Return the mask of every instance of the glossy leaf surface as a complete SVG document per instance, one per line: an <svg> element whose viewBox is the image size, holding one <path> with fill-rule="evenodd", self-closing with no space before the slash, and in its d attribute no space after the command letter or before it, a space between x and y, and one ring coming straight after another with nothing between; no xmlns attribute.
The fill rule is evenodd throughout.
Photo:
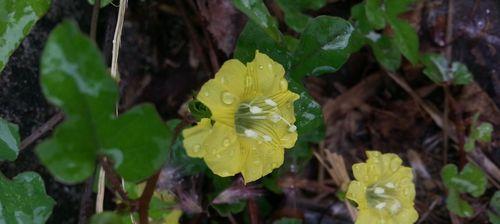
<svg viewBox="0 0 500 224"><path fill-rule="evenodd" d="M249 17L249 19L259 26L262 29L275 41L281 41L282 35L278 28L277 22L275 18L271 16L266 6L262 0L232 0L235 7L237 8Z"/></svg>
<svg viewBox="0 0 500 224"><path fill-rule="evenodd" d="M25 36L27 36L35 24L47 11L51 3L51 0L1 0L0 3L0 72L3 70L8 61L8 59L15 50L21 43Z"/></svg>
<svg viewBox="0 0 500 224"><path fill-rule="evenodd" d="M119 117L115 117L115 105L118 99L118 92L116 84L108 74L101 55L98 50L88 38L81 34L77 27L72 22L64 22L51 33L42 57L42 71L41 78L43 91L49 101L63 110L66 115L65 120L55 131L52 137L38 146L36 152L40 159L59 180L69 183L74 183L82 181L89 177L94 171L97 159L101 156L107 155L113 163L116 170L125 180L134 182L142 180L153 174L166 160L172 133L165 126L152 105L142 105L134 108Z"/></svg>
<svg viewBox="0 0 500 224"><path fill-rule="evenodd" d="M444 167L441 172L444 184L451 189L455 189L462 193L468 193L475 197L479 197L484 193L486 189L487 181L485 174L481 170L481 169L472 164L468 163L459 174L456 166L452 164L449 164Z"/></svg>
<svg viewBox="0 0 500 224"><path fill-rule="evenodd" d="M0 161L6 160L10 161L14 161L17 157L19 152L19 147L20 141L19 130L17 125L0 118Z"/></svg>
<svg viewBox="0 0 500 224"><path fill-rule="evenodd" d="M0 223L17 224L44 224L51 214L55 201L46 194L43 180L37 173L31 172L25 172L13 178L13 180L9 180L0 173Z"/></svg>
<svg viewBox="0 0 500 224"><path fill-rule="evenodd" d="M328 16L319 16L311 20L300 37L300 41L294 54L290 71L290 77L295 80L300 81L304 76L311 75L320 75L325 73L337 71L347 60L350 54L346 49L348 47L353 28L350 23L340 18Z"/></svg>

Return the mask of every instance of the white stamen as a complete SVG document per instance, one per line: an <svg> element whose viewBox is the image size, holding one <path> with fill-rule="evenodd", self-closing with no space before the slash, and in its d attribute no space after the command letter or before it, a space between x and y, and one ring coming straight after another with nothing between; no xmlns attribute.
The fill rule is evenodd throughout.
<svg viewBox="0 0 500 224"><path fill-rule="evenodd" d="M250 112L253 114L261 113L262 112L262 108L261 108L257 106L251 106L250 108Z"/></svg>
<svg viewBox="0 0 500 224"><path fill-rule="evenodd" d="M272 113L270 120L271 118L271 121L275 123L281 120L281 116L279 114L275 113L273 115Z"/></svg>
<svg viewBox="0 0 500 224"><path fill-rule="evenodd" d="M378 204L374 207L380 210L384 208L386 205L386 203L384 202L382 202Z"/></svg>
<svg viewBox="0 0 500 224"><path fill-rule="evenodd" d="M256 132L250 129L246 129L244 132L246 136L252 138L256 138L258 135Z"/></svg>
<svg viewBox="0 0 500 224"><path fill-rule="evenodd" d="M265 103L270 106L274 107L277 106L277 103L274 101L270 99L265 99Z"/></svg>
<svg viewBox="0 0 500 224"><path fill-rule="evenodd" d="M385 193L385 189L380 187L376 187L374 190L375 195L376 194L380 194L378 195L383 194Z"/></svg>
<svg viewBox="0 0 500 224"><path fill-rule="evenodd" d="M272 138L270 136L266 135L263 136L264 141L268 142L272 141Z"/></svg>
<svg viewBox="0 0 500 224"><path fill-rule="evenodd" d="M291 125L288 130L290 131L288 132L294 132L298 129L297 128L295 125Z"/></svg>
<svg viewBox="0 0 500 224"><path fill-rule="evenodd" d="M398 202L394 203L390 208L390 209L392 213L396 213L399 209L401 206L402 205Z"/></svg>
<svg viewBox="0 0 500 224"><path fill-rule="evenodd" d="M385 186L389 188L395 188L395 187L394 183L390 182L385 185Z"/></svg>

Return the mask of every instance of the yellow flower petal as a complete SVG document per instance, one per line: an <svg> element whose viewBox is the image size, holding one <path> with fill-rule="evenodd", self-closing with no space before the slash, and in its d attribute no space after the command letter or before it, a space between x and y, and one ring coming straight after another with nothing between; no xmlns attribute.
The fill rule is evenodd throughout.
<svg viewBox="0 0 500 224"><path fill-rule="evenodd" d="M413 176L411 168L402 165L402 160L395 154L390 153L384 154L377 151L367 151L367 162L354 164L352 168L356 181L352 181L349 186L346 197L358 203L359 215L356 222L360 224L369 223L400 224L410 224L416 222L418 215L413 207L415 195L415 187L413 183Z"/></svg>
<svg viewBox="0 0 500 224"><path fill-rule="evenodd" d="M365 193L366 193L366 187L362 182L356 181L351 181L348 188L346 195L347 198L356 202L357 203L359 208L365 208L367 205Z"/></svg>
<svg viewBox="0 0 500 224"><path fill-rule="evenodd" d="M183 145L186 150L187 154L192 157L203 157L206 151L201 145L209 134L212 127L210 119L204 118L195 126L190 128L184 129L182 133L184 138Z"/></svg>
<svg viewBox="0 0 500 224"><path fill-rule="evenodd" d="M406 209L397 214L396 217L394 217L395 222L399 224L411 224L415 223L418 219L419 216L417 212L414 208L408 208L410 209Z"/></svg>
<svg viewBox="0 0 500 224"><path fill-rule="evenodd" d="M234 115L240 103L240 97L228 91L223 87L221 83L214 79L212 79L203 85L197 97L197 99L207 106L211 110L213 120L220 121L230 126L234 126Z"/></svg>
<svg viewBox="0 0 500 224"><path fill-rule="evenodd" d="M243 162L245 152L240 147L234 128L218 122L216 122L213 127L212 131L206 139L203 144L206 151L204 159L210 169L216 174L223 177L232 176L239 172L240 172Z"/></svg>
<svg viewBox="0 0 500 224"><path fill-rule="evenodd" d="M284 78L285 70L281 64L277 63L266 55L256 50L255 59L247 64L248 73L254 80L248 84L255 85L259 94L271 96L279 92L287 90L287 82Z"/></svg>
<svg viewBox="0 0 500 224"><path fill-rule="evenodd" d="M284 152L282 147L276 147L269 143L261 142L259 143L252 139L246 138L240 138L241 146L248 152L248 153L244 164L241 171L244 178L245 183L251 182L256 180L272 172L273 169L278 167L282 165L284 160Z"/></svg>
<svg viewBox="0 0 500 224"><path fill-rule="evenodd" d="M247 70L245 65L236 59L232 59L225 62L215 76L215 80L222 84L225 90L237 96L243 96L245 89L245 82L247 75Z"/></svg>

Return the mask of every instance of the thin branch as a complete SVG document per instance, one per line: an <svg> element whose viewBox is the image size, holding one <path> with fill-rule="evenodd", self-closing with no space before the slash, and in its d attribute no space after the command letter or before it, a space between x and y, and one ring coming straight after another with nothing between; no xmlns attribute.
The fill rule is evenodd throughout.
<svg viewBox="0 0 500 224"><path fill-rule="evenodd" d="M95 0L92 13L91 25L90 34L90 38L95 41L96 40L96 36L98 23L99 12L101 4L101 0Z"/></svg>
<svg viewBox="0 0 500 224"><path fill-rule="evenodd" d="M103 212L103 208L105 193L105 181L106 175L102 166L99 166L99 170L98 174L99 176L97 189L96 206L95 204L96 210L95 208L96 213L100 213Z"/></svg>
<svg viewBox="0 0 500 224"><path fill-rule="evenodd" d="M139 219L140 217L139 223L142 224L147 224L149 220L149 213L148 215L149 205L152 197L156 188L156 185L161 171L158 171L155 175L148 179L146 186L139 200Z"/></svg>
<svg viewBox="0 0 500 224"><path fill-rule="evenodd" d="M120 0L120 3L118 15L113 43L112 59L111 68L111 76L116 80L120 80L118 68L118 63L119 51L121 43L121 38L123 27L124 22L124 18L128 2L128 0Z"/></svg>
<svg viewBox="0 0 500 224"><path fill-rule="evenodd" d="M20 150L21 150L25 149L47 133L54 129L64 118L64 113L60 112L58 112L46 122L32 133L31 134L31 135L24 139L23 140L20 145Z"/></svg>

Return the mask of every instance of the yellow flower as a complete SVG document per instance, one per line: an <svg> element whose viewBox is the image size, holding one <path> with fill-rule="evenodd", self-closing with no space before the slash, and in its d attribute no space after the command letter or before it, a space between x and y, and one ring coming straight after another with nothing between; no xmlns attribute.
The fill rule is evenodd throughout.
<svg viewBox="0 0 500 224"><path fill-rule="evenodd" d="M356 180L350 183L346 196L349 199L355 201L358 205L359 213L355 224L413 224L418 218L418 214L414 207L415 187L412 181L413 177L411 168L402 166L402 160L395 154L390 153L386 154L382 154L377 151L367 151L368 160L364 163L358 163L353 165L353 172Z"/></svg>
<svg viewBox="0 0 500 224"><path fill-rule="evenodd" d="M183 130L184 141L183 143L189 156L203 158L210 169L216 174L223 177L232 176L241 172L246 183L256 180L282 165L284 158L284 149L293 147L297 139L293 102L300 96L288 90L288 83L284 76L285 72L283 66L273 60L266 55L257 51L254 60L246 65L235 59L225 62L214 78L205 83L196 98L206 105L212 113L212 117L202 119L196 126Z"/></svg>

